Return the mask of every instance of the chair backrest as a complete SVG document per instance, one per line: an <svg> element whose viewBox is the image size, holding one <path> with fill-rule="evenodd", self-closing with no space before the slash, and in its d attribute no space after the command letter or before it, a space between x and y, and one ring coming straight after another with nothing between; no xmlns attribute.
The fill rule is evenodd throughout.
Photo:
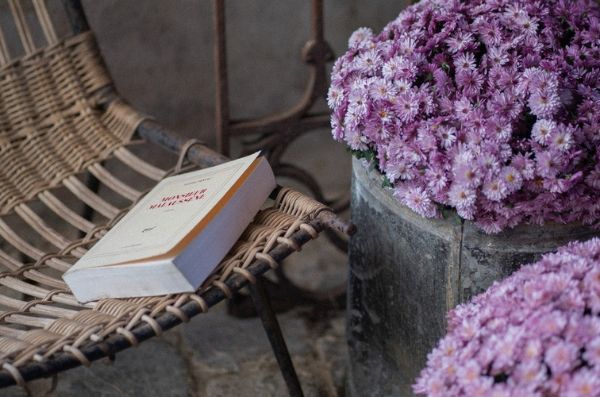
<svg viewBox="0 0 600 397"><path fill-rule="evenodd" d="M113 92L112 81L99 52L93 33L89 29L79 1L63 0L64 16L59 22L68 21L71 28L66 37L60 37L48 10L48 0L7 0L12 19L5 18L0 30L0 214L8 213L17 204L32 198L42 190L57 185L61 180L86 168L92 163L103 159L132 137L135 128L142 118L121 101L115 101L106 109L108 93ZM19 37L20 46L9 40Z"/></svg>
<svg viewBox="0 0 600 397"><path fill-rule="evenodd" d="M23 379L16 368L22 364L64 349L66 340L76 338L88 328L113 321L115 307L112 303L80 304L73 296L60 276L85 252L87 247L103 235L147 189L165 176L168 172L148 163L134 153L143 141L132 138L143 117L116 95L112 82L78 1L70 0L0 0L0 379L8 371L17 383L24 385ZM142 305L145 312L147 300L114 303L124 309ZM61 11L62 35L50 16ZM98 189L89 188L85 179L98 181ZM83 208L91 209L89 217L83 214ZM88 360L76 352L83 364Z"/></svg>

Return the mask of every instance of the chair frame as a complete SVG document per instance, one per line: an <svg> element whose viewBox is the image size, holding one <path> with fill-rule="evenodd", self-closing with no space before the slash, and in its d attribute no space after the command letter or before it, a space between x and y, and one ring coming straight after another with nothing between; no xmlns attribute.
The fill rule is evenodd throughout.
<svg viewBox="0 0 600 397"><path fill-rule="evenodd" d="M53 376L65 370L106 357L113 358L116 353L153 337L207 310L223 300L231 299L233 294L248 286L257 311L260 316L291 396L302 396L302 391L275 315L271 308L261 280L262 275L273 268L282 260L296 251L322 231L332 229L351 236L356 231L355 226L345 221L329 210L323 210L307 223L307 227L299 229L287 238L287 243L279 243L264 256L254 261L246 268L247 274L238 274L231 276L220 288L211 288L199 294L184 294L174 298L174 303L159 316L154 319L154 323L140 323L126 333L112 333L109 337L88 346L81 347L77 353L67 351L54 354L51 359L27 364L18 368L3 365L0 371L0 388L17 384L27 388L27 381L39 378ZM229 161L226 157L202 145L189 145L188 140L169 131L153 120L144 120L137 126L136 134L145 141L155 144L172 152L181 154L182 149L188 161L202 167L207 167ZM90 30L83 8L79 0L61 0L65 9L73 36ZM116 100L120 98L113 87L105 87L95 95L106 110ZM93 177L89 184L93 185Z"/></svg>

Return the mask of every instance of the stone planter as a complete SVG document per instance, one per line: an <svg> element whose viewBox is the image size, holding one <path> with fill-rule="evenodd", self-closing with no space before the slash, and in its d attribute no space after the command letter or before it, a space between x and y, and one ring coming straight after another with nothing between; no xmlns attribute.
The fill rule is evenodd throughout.
<svg viewBox="0 0 600 397"><path fill-rule="evenodd" d="M543 227L523 225L496 235L486 235L470 222L462 222L456 218L444 219L426 219L399 204L390 192L381 188L381 180L376 172L367 172L356 159L353 164L352 203L352 222L358 225L358 232L350 241L347 335L350 354L348 393L351 397L368 396L412 396L411 386L425 364L427 354L445 333L445 313L456 305L483 291L494 281L506 277L522 264L537 261L543 253L551 251L574 240L586 240L600 233L584 226L549 224Z"/></svg>

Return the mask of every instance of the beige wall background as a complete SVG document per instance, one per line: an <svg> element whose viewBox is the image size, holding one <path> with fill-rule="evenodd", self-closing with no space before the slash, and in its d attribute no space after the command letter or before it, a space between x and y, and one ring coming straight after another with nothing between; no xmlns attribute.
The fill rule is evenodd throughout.
<svg viewBox="0 0 600 397"><path fill-rule="evenodd" d="M95 31L106 61L119 91L130 103L168 127L190 137L199 137L210 144L214 143L215 95L213 58L214 39L212 20L212 2L207 0L82 0L90 25ZM226 5L231 113L232 117L254 117L280 111L293 105L302 97L308 76L308 67L300 59L301 49L310 36L310 2L306 0L230 0ZM358 27L367 26L378 32L406 6L407 1L371 0L324 0L325 37L338 57L346 51L348 38Z"/></svg>

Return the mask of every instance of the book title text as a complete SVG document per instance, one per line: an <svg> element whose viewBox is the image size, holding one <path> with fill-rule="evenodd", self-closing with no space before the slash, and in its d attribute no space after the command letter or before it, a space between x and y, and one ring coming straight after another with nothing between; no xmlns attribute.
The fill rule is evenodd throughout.
<svg viewBox="0 0 600 397"><path fill-rule="evenodd" d="M164 197L162 199L159 203L151 204L148 209L156 209L175 206L176 205L184 203L187 203L203 199L205 195L207 189L202 189L193 191L183 194Z"/></svg>

